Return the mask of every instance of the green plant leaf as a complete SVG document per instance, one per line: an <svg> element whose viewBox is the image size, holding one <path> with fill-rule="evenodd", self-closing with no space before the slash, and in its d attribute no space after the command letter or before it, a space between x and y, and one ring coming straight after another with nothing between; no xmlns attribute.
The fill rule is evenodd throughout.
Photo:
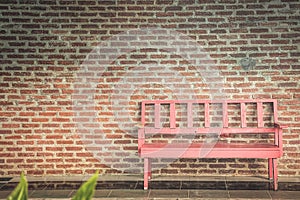
<svg viewBox="0 0 300 200"><path fill-rule="evenodd" d="M20 181L18 185L16 187L8 197L7 200L27 200L28 198L28 184L25 176L23 172L22 173L20 179Z"/></svg>
<svg viewBox="0 0 300 200"><path fill-rule="evenodd" d="M99 173L98 169L95 174L87 181L81 185L81 186L76 193L72 198L72 200L91 200L94 194L96 185L97 183Z"/></svg>

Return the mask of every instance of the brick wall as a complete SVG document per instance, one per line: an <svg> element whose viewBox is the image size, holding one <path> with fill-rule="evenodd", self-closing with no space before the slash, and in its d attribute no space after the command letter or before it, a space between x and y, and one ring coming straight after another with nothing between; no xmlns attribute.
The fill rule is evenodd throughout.
<svg viewBox="0 0 300 200"><path fill-rule="evenodd" d="M253 98L273 98L279 100L279 121L290 126L284 133L284 155L279 161L279 175L300 175L300 83L299 45L300 41L300 4L298 0L196 0L137 0L97 1L61 0L57 1L41 0L0 0L0 7L0 87L0 174L4 176L18 176L22 170L33 175L89 174L100 168L102 173L140 172L142 164L136 153L137 149L136 131L139 118L139 102L144 99L191 98L209 98L216 94L224 98L234 99ZM181 159L167 165L156 164L155 173L170 174L196 174L265 175L267 170L267 160L253 159ZM241 67L246 60L251 62L249 68ZM200 63L189 62L192 60L200 61ZM218 83L213 86L210 82ZM210 71L215 72L210 76Z"/></svg>

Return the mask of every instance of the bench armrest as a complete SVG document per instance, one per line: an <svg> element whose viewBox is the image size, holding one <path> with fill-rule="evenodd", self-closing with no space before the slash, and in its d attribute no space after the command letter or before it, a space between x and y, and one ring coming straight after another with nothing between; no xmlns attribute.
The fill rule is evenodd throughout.
<svg viewBox="0 0 300 200"><path fill-rule="evenodd" d="M286 125L282 125L278 123L274 123L275 127L278 128L282 128L280 129L287 128L289 127Z"/></svg>
<svg viewBox="0 0 300 200"><path fill-rule="evenodd" d="M141 147L145 142L145 132L144 128L139 128L138 131L138 149L142 148Z"/></svg>

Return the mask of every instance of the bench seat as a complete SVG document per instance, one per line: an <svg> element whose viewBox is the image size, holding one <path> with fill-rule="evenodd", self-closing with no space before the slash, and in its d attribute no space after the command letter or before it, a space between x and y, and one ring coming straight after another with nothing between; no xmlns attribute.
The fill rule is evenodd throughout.
<svg viewBox="0 0 300 200"><path fill-rule="evenodd" d="M277 101L273 99L244 99L242 100L154 100L143 101L141 105L141 125L138 126L138 152L140 157L144 159L144 189L147 190L149 185L147 181L151 179L151 163L158 158L260 158L264 158L268 160L268 171L269 179L273 181L273 186L274 190L278 190L278 178L277 159L283 155L283 142L282 140L283 130L286 126L279 125L278 120L277 105ZM246 137L237 137L238 141L227 139L235 136L246 134L251 135L251 140ZM197 135L203 136L198 141Z"/></svg>
<svg viewBox="0 0 300 200"><path fill-rule="evenodd" d="M145 158L204 158L202 157L209 158L280 158L280 149L277 145L271 144L254 144L236 143L227 143L217 142L216 144L202 143L185 143L173 144L161 143L143 144L139 150L140 157Z"/></svg>

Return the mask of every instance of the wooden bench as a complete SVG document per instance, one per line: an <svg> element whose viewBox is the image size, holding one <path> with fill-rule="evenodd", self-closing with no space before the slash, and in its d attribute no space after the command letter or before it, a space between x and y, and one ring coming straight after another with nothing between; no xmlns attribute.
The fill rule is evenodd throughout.
<svg viewBox="0 0 300 200"><path fill-rule="evenodd" d="M282 142L282 134L284 126L278 125L277 106L277 101L272 99L261 100L226 100L222 101L202 100L150 100L142 101L141 106L141 126L138 131L138 148L139 156L144 159L144 189L147 190L149 186L147 181L151 179L151 159L164 158L268 158L268 175L270 180L273 180L274 190L277 190L278 186L277 158L281 157L283 153ZM186 141L180 138L182 135L196 137ZM237 141L227 139L237 136ZM252 140L245 136L255 136ZM204 137L199 141L194 138ZM163 135L160 137L152 138L159 135ZM213 136L212 138L207 136Z"/></svg>

